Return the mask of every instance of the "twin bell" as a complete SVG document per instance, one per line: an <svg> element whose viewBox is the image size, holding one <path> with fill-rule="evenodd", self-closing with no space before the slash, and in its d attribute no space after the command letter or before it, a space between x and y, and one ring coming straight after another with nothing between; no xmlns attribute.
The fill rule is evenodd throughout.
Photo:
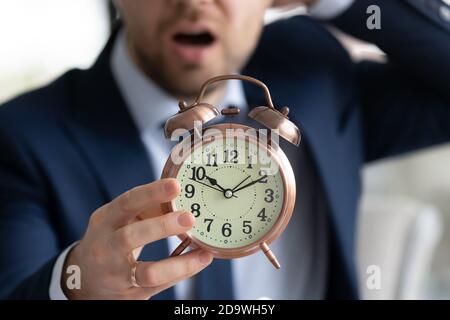
<svg viewBox="0 0 450 320"><path fill-rule="evenodd" d="M195 102L191 105L187 105L185 101L180 101L179 106L179 112L167 120L164 130L166 138L170 138L175 130L181 128L190 131L194 129L194 123L198 123L205 124L212 120L221 114L215 106L202 102L206 91L208 87L218 82L229 80L237 80L246 81L261 87L266 98L267 106L261 106L253 108L248 115L251 118L269 129L274 131L287 141L297 146L300 144L301 138L300 132L297 126L288 119L289 108L285 107L278 111L274 106L268 87L261 81L251 77L242 75L225 75L212 78L205 82L202 87L200 93ZM234 114L239 112L239 109L230 109L226 110L222 110L222 114Z"/></svg>

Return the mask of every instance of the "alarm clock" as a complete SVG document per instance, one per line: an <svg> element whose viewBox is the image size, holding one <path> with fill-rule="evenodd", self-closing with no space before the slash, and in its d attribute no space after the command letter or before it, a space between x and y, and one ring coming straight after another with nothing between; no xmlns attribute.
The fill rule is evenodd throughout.
<svg viewBox="0 0 450 320"><path fill-rule="evenodd" d="M180 182L181 194L170 202L163 205L166 212L184 210L192 212L196 219L194 226L189 232L178 236L183 241L171 255L175 256L180 254L188 247L201 248L210 252L215 258L230 259L246 256L262 250L274 267L279 269L280 265L275 255L269 248L269 244L282 234L291 218L296 198L296 187L294 174L288 158L273 137L273 133L298 147L301 139L299 128L288 119L289 108L285 107L278 111L274 106L268 87L258 79L242 75L226 75L213 78L204 83L195 102L190 105L183 101L179 103L180 111L166 122L164 131L167 138L178 136L177 132L187 132L182 140L172 150L163 170L162 178L175 178ZM258 129L242 124L229 122L203 126L221 114L227 117L231 117L240 113L239 108L228 108L220 111L214 106L203 102L203 98L208 88L215 83L228 80L239 80L249 82L260 87L265 95L267 105L253 108L247 116L264 126L265 130Z"/></svg>

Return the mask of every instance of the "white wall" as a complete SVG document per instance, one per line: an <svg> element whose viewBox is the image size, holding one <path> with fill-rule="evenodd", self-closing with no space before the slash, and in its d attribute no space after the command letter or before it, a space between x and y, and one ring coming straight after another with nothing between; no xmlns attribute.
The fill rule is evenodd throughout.
<svg viewBox="0 0 450 320"><path fill-rule="evenodd" d="M88 67L93 61L105 42L109 31L107 12L104 0L0 0L0 102L28 89L46 83L68 69L74 67Z"/></svg>

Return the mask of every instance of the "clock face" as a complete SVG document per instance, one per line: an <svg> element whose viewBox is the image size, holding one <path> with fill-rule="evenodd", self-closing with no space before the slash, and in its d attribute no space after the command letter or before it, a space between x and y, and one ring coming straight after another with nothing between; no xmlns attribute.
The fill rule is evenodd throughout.
<svg viewBox="0 0 450 320"><path fill-rule="evenodd" d="M182 192L175 200L175 206L177 210L187 210L192 212L196 218L196 223L190 232L194 237L207 245L223 249L234 249L244 247L254 243L264 237L277 221L282 210L285 190L281 172L282 168L278 168L276 160L262 148L253 142L218 140L204 144L193 151L191 155L182 163L177 174L177 179L181 184Z"/></svg>

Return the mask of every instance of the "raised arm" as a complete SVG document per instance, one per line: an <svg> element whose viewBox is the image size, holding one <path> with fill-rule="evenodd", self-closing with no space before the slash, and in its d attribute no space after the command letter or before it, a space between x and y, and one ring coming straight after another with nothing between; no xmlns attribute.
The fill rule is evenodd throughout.
<svg viewBox="0 0 450 320"><path fill-rule="evenodd" d="M357 0L341 14L329 21L347 33L378 46L387 54L387 63L362 62L356 65L357 82L356 87L360 95L365 136L366 162L436 144L450 141L450 8L443 0ZM367 27L367 20L373 12L367 13L369 6L378 5L380 16L380 29L371 29Z"/></svg>

